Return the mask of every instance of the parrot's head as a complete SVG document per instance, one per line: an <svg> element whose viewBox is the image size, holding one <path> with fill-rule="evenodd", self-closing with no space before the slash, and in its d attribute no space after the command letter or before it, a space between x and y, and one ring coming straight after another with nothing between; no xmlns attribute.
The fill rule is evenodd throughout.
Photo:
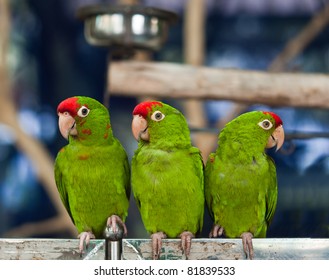
<svg viewBox="0 0 329 280"><path fill-rule="evenodd" d="M155 144L155 143L167 146L181 146L190 145L191 141L190 140L189 129L185 118L181 112L170 105L157 101L145 101L136 106L133 111L132 132L134 137L137 141L146 142Z"/></svg>
<svg viewBox="0 0 329 280"><path fill-rule="evenodd" d="M254 146L257 143L259 143L259 149L272 148L276 146L276 150L280 149L283 144L284 140L284 134L283 123L280 117L276 114L272 112L258 111L253 111L242 114L227 124L224 130L230 129L231 135L234 135L235 140L241 143L249 143Z"/></svg>
<svg viewBox="0 0 329 280"><path fill-rule="evenodd" d="M276 151L280 149L284 142L284 134L283 123L280 117L274 113L272 112L261 112L264 116L260 122L257 124L264 130L270 130L270 135L267 141L266 148L272 148L276 146Z"/></svg>
<svg viewBox="0 0 329 280"><path fill-rule="evenodd" d="M80 141L84 141L85 143L106 140L112 133L109 114L107 108L95 99L83 96L74 96L64 100L57 106L57 113L59 118L58 123L60 132L63 137L68 140L71 139L76 139Z"/></svg>

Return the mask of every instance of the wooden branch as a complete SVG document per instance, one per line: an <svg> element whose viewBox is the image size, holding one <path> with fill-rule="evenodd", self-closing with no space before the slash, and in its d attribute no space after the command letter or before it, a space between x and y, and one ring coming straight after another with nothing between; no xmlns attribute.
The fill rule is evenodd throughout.
<svg viewBox="0 0 329 280"><path fill-rule="evenodd" d="M272 106L284 106L318 108L329 108L329 76L322 74L271 73L258 71L251 71L228 69L221 69L205 67L199 67L170 63L139 62L129 61L124 61L120 62L113 62L111 65L109 88L112 95L131 96L135 97L149 95L159 98L180 98L184 99L195 98L201 99L228 100L251 104L266 104Z"/></svg>
<svg viewBox="0 0 329 280"><path fill-rule="evenodd" d="M206 4L204 0L190 0L186 2L184 22L184 51L185 63L196 66L204 65L205 47L205 40L206 10L205 6ZM184 113L189 124L196 127L205 127L208 125L203 102L199 99L188 99L183 102L184 109ZM217 136L207 133L200 133L193 135L193 144L200 149L204 162L206 162L209 154L212 150L212 145L209 145L209 141L216 141Z"/></svg>
<svg viewBox="0 0 329 280"><path fill-rule="evenodd" d="M184 34L184 46L183 46L185 62L189 64L197 66L204 64L205 50L205 42L206 8L205 6L206 4L204 0L188 0L185 5Z"/></svg>

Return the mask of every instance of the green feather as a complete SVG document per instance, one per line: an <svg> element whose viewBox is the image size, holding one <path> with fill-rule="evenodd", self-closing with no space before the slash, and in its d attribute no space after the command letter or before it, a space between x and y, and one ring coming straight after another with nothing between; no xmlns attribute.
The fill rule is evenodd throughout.
<svg viewBox="0 0 329 280"><path fill-rule="evenodd" d="M136 151L132 160L132 175L131 179L134 196L138 205L145 228L149 233L164 232L168 237L173 238L177 237L184 231L189 231L195 234L201 231L203 224L204 202L204 185L203 164L200 151L191 145L190 135L187 123L183 115L176 109L161 102L161 106L153 105L147 117L150 140L146 141L140 140ZM166 116L162 121L153 121L150 117L153 112L159 110Z"/></svg>
<svg viewBox="0 0 329 280"><path fill-rule="evenodd" d="M276 170L274 162L265 152L265 147L268 139L275 129L275 125L271 129L267 130L263 129L257 124L266 118L275 124L275 119L271 115L260 112L250 112L241 115L227 124L220 134L216 152L210 155L205 170L205 195L207 205L215 224L222 226L225 232L225 236L234 238L239 237L244 232L250 232L256 237L265 237L269 225L273 217L275 211L277 200L277 187Z"/></svg>
<svg viewBox="0 0 329 280"><path fill-rule="evenodd" d="M57 155L55 163L55 178L58 190L63 203L79 233L85 231L91 231L95 234L96 238L101 238L106 225L107 218L114 214L118 215L124 221L128 213L130 190L130 171L127 156L124 149L117 139L113 136L108 111L102 104L92 98L84 97L77 97L79 105L87 105L90 110L89 114L84 119L76 115L75 120L77 125L78 135L73 137L69 136L69 144L62 148Z"/></svg>

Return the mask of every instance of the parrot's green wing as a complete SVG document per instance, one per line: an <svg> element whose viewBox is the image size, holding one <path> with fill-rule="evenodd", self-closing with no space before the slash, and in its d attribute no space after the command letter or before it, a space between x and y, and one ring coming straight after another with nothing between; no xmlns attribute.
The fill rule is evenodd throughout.
<svg viewBox="0 0 329 280"><path fill-rule="evenodd" d="M215 157L215 153L211 153L209 156L205 169L205 179L206 179L205 183L205 187L204 191L205 195L205 199L208 211L212 219L213 220L214 220L213 201L213 197L211 193L211 191L212 187L207 185L209 180L209 176L206 175L209 174L214 171L210 171L210 170L212 167L212 162L214 161Z"/></svg>
<svg viewBox="0 0 329 280"><path fill-rule="evenodd" d="M127 158L124 162L124 173L123 175L126 179L125 188L126 194L126 196L128 199L129 200L131 193L130 175L130 167L128 159Z"/></svg>
<svg viewBox="0 0 329 280"><path fill-rule="evenodd" d="M266 213L265 218L268 226L270 224L273 218L275 212L277 201L278 191L277 184L276 169L275 164L273 160L270 156L268 156L269 168L269 175L271 179L271 181L269 185L268 191L266 199Z"/></svg>
<svg viewBox="0 0 329 280"><path fill-rule="evenodd" d="M195 147L191 147L190 149L190 153L191 155L194 159L194 172L200 179L200 187L202 191L202 194L204 195L204 171L205 167L204 166L202 157L201 153L199 149ZM202 210L202 214L200 216L199 230L198 233L200 233L202 229L203 225L203 217L204 213ZM203 197L202 195L202 200L204 200L204 196Z"/></svg>
<svg viewBox="0 0 329 280"><path fill-rule="evenodd" d="M55 176L55 180L59 194L63 204L66 209L71 219L74 224L74 219L73 219L69 204L67 191L64 183L62 179L62 174L61 169L59 164L62 159L61 158L61 152L59 152L55 162L54 171Z"/></svg>
<svg viewBox="0 0 329 280"><path fill-rule="evenodd" d="M190 155L194 157L195 168L195 172L201 179L201 185L203 191L204 189L204 166L202 157L201 153L199 149L195 147L191 147L190 150Z"/></svg>

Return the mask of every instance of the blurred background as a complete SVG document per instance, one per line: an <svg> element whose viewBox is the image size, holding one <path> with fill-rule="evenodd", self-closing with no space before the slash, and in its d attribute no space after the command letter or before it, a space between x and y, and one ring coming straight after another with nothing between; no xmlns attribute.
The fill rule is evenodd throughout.
<svg viewBox="0 0 329 280"><path fill-rule="evenodd" d="M67 0L14 0L8 1L0 0L0 23L9 30L7 39L4 32L0 32L0 42L5 50L6 62L0 61L9 70L0 76L0 205L0 237L40 237L71 238L76 236L75 231L58 201L57 192L52 176L52 165L58 151L67 142L60 136L57 126L56 108L59 102L68 97L76 95L86 95L108 104L114 133L124 145L130 160L137 145L131 134L131 112L140 99L112 94L107 101L109 80L107 73L113 59L122 59L111 53L111 48L89 45L84 35L84 24L75 14L80 7L92 4L117 4L130 1ZM319 28L294 56L282 66L275 68L273 62L292 39L305 29L314 17L326 9L329 1L321 0L278 0L274 1L252 0L215 0L199 1L203 6L203 29L202 40L196 61L186 55L187 49L184 26L188 4L193 1L161 0L131 1L172 11L178 14L178 21L170 27L168 38L160 50L145 53L137 58L183 64L188 63L217 68L231 68L251 70L315 73L327 73L329 69L329 12L323 20L323 28ZM195 106L202 114L201 120L190 120L189 107L180 100L167 99L162 100L181 109L193 128L200 124L214 130L212 138L216 137L222 125L236 115L246 111L258 109L269 109L281 115L288 138L280 152L269 152L276 162L278 175L279 191L277 210L267 237L329 237L329 109L321 109L285 107L270 107L260 104L245 105L227 101L207 100ZM148 238L132 196L127 223L130 238ZM192 138L195 145L205 145L204 156L215 149L214 140L206 142L197 138L198 132L192 131ZM202 237L207 237L212 223L206 211ZM9 7L8 28L3 7ZM300 132L308 137L300 137Z"/></svg>

